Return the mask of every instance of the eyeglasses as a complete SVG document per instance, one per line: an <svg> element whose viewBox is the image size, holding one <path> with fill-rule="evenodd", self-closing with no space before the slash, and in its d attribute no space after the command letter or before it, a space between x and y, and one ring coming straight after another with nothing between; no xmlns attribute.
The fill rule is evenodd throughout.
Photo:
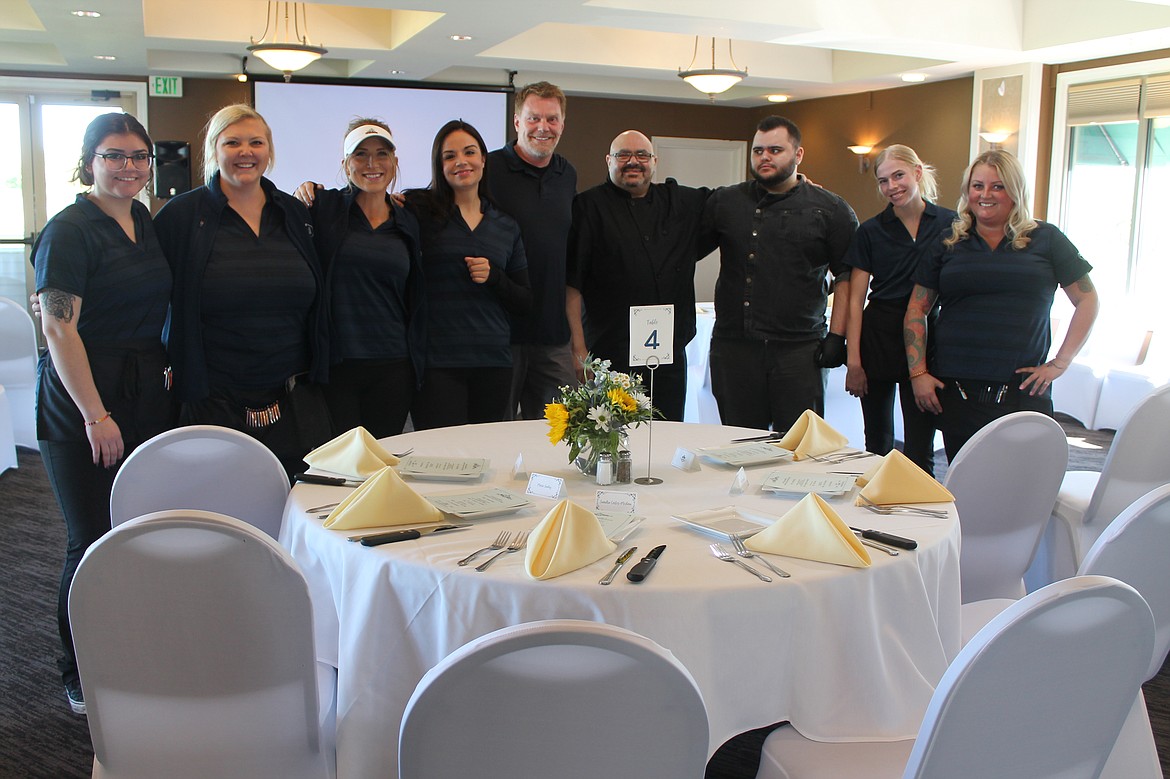
<svg viewBox="0 0 1170 779"><path fill-rule="evenodd" d="M610 156L614 159L621 163L625 163L629 161L633 158L640 162L648 162L653 159L655 155L645 150L640 150L633 152L622 150L621 151L611 152Z"/></svg>
<svg viewBox="0 0 1170 779"><path fill-rule="evenodd" d="M133 166L139 169L148 168L152 163L154 157L153 153L141 152L129 155L119 152L107 152L105 153L95 153L95 157L102 158L105 162L106 168L112 171L117 171L124 170L129 162L133 161Z"/></svg>

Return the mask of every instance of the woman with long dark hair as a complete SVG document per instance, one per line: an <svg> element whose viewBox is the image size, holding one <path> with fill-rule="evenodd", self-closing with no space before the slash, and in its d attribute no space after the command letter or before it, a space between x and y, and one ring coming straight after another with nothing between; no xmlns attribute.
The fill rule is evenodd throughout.
<svg viewBox="0 0 1170 779"><path fill-rule="evenodd" d="M477 129L462 120L452 120L439 129L432 148L432 180L429 188L407 192L407 206L419 216L427 294L427 368L411 414L418 429L507 420L512 367L508 313L523 314L531 305L526 259L517 222L497 209L489 199L485 175L486 146Z"/></svg>
<svg viewBox="0 0 1170 779"><path fill-rule="evenodd" d="M141 443L173 425L173 410L165 379L167 360L161 337L173 286L171 272L157 239L147 207L135 199L151 178L153 144L143 126L129 114L108 113L93 120L86 129L75 179L91 188L49 221L33 246L33 259L43 330L49 348L38 363L37 396L37 434L44 464L67 527L67 553L58 596L58 623L64 653L59 665L72 711L86 713L68 621L68 595L74 572L86 549L110 529L110 493L118 465Z"/></svg>

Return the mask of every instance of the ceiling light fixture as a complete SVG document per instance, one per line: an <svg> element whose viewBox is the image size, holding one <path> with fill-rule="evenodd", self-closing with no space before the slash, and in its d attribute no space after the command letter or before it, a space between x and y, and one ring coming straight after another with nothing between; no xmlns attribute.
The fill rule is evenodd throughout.
<svg viewBox="0 0 1170 779"><path fill-rule="evenodd" d="M280 1L274 2L270 0L266 14L266 27L259 41L250 38L251 45L246 48L271 67L283 73L285 82L290 82L292 73L302 69L328 52L324 47L311 44L308 36L305 3ZM283 5L283 19L280 13ZM283 35L281 28L283 21Z"/></svg>
<svg viewBox="0 0 1170 779"><path fill-rule="evenodd" d="M115 61L117 58L113 55L108 55L100 54L98 55L93 55L93 58L98 60L105 61Z"/></svg>
<svg viewBox="0 0 1170 779"><path fill-rule="evenodd" d="M769 102L777 103L781 103L788 102L791 96L784 94L770 94L766 96L766 97Z"/></svg>
<svg viewBox="0 0 1170 779"><path fill-rule="evenodd" d="M474 36L457 34L449 35L450 40L458 42L463 42L472 40Z"/></svg>
<svg viewBox="0 0 1170 779"><path fill-rule="evenodd" d="M97 18L101 17L101 12L90 10L82 10L80 9L69 12L73 15L80 18Z"/></svg>
<svg viewBox="0 0 1170 779"><path fill-rule="evenodd" d="M241 71L235 75L236 80L241 83L247 83L249 79L249 75L247 69L247 56L243 56L241 62Z"/></svg>
<svg viewBox="0 0 1170 779"><path fill-rule="evenodd" d="M740 70L736 65L733 58L730 37L728 41L729 59L731 63L731 69L722 69L716 68L715 55L715 38L711 37L711 68L693 68L697 54L699 39L696 35L694 53L690 64L685 71L680 69L677 75L699 91L708 95L713 103L715 95L726 91L747 77L747 69Z"/></svg>
<svg viewBox="0 0 1170 779"><path fill-rule="evenodd" d="M901 74L901 81L908 83L919 83L923 82L927 79L927 75L923 73L910 72Z"/></svg>

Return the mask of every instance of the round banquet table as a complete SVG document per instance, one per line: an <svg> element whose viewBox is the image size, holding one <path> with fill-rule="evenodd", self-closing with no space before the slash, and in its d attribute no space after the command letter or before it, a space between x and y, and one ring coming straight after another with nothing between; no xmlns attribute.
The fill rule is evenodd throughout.
<svg viewBox="0 0 1170 779"><path fill-rule="evenodd" d="M683 471L670 466L676 450L726 445L731 439L760 432L706 424L657 422L631 431L635 477L647 475L648 434L652 433L651 471L663 484L606 486L638 494L636 512L647 519L618 549L636 544L638 551L610 586L598 585L617 553L556 579L537 581L526 576L523 552L504 555L484 573L455 563L475 549L488 545L502 531L532 530L556 501L530 496L533 505L510 515L475 520L471 528L369 548L346 540L360 530L332 531L306 509L341 500L352 488L297 484L290 493L280 540L303 569L312 593L318 660L337 668L337 774L339 778L397 776L397 733L405 707L419 679L448 654L473 639L500 628L534 620L568 617L619 625L649 637L671 651L692 672L709 712L711 753L733 735L787 719L806 737L827 741L908 739L914 737L936 684L960 646L959 524L951 503L946 521L920 516L881 516L853 506L855 491L827 501L849 526L887 531L918 540L918 549L892 556L868 547L873 566L854 568L779 556L768 557L792 576L766 583L710 555L709 544L717 539L676 520L671 515L732 505L780 516L798 500L760 492L765 475L776 469L864 471L877 462L873 457L835 466L792 461L747 467L748 485L741 495L729 495L737 469L700 459L700 471ZM488 473L472 484L407 480L421 494L461 492L499 485L523 496L528 482L513 478L513 465L521 454L526 471L564 478L568 498L593 509L598 486L567 463L567 444L549 445L543 420L476 425L408 433L383 441L390 452L414 448L414 454L490 458ZM626 580L624 572L659 543L667 546L652 574L639 585Z"/></svg>

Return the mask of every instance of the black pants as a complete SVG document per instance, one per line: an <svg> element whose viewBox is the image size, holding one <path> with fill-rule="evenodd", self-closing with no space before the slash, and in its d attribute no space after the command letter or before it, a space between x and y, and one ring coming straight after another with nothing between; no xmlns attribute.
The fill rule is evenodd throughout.
<svg viewBox="0 0 1170 779"><path fill-rule="evenodd" d="M510 367L448 368L428 367L422 386L416 396L412 411L412 419L416 429L423 429L508 420L509 400L513 373Z"/></svg>
<svg viewBox="0 0 1170 779"><path fill-rule="evenodd" d="M68 685L79 680L68 614L68 594L79 562L90 545L102 537L111 528L110 495L117 467L107 468L93 464L92 451L89 442L63 442L40 440L39 447L50 483L65 520L67 535L66 556L59 587L57 615L63 655L58 662L64 684Z"/></svg>
<svg viewBox="0 0 1170 779"><path fill-rule="evenodd" d="M805 410L810 409L823 417L827 372L814 363L819 340L795 343L774 341L715 338L711 341L710 364L713 393L717 401L722 424L786 432Z"/></svg>
<svg viewBox="0 0 1170 779"><path fill-rule="evenodd" d="M965 443L989 422L1017 411L1036 411L1051 417L1054 413L1051 395L1032 396L1018 390L1019 380L1005 385L964 379L939 379L947 385L937 393L943 410L937 418L937 424L943 435L948 462L952 461ZM997 387L1004 389L1001 397Z"/></svg>
<svg viewBox="0 0 1170 779"><path fill-rule="evenodd" d="M864 420L866 450L883 456L894 448L894 409L895 393L899 396L904 426L904 455L933 477L935 416L917 409L911 384L908 380L900 382L868 380L866 395L860 399Z"/></svg>
<svg viewBox="0 0 1170 779"><path fill-rule="evenodd" d="M329 383L323 387L336 433L342 433L360 425L365 427L375 438L383 438L401 434L414 397L415 375L410 359L404 358L398 360L350 359L331 366Z"/></svg>

